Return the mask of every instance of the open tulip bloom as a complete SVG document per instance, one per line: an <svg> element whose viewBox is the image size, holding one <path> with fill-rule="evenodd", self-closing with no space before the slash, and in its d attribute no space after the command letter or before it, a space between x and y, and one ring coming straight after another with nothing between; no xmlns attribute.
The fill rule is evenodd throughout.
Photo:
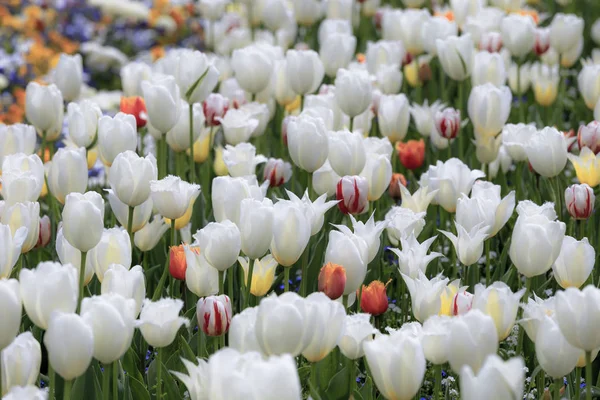
<svg viewBox="0 0 600 400"><path fill-rule="evenodd" d="M1 1L0 128L0 398L11 400L148 399L235 400L368 399L591 399L599 381L600 271L596 261L600 244L600 215L595 206L600 180L600 7L596 1L550 0L236 0L161 1L93 0L56 2L49 8L35 2Z"/></svg>

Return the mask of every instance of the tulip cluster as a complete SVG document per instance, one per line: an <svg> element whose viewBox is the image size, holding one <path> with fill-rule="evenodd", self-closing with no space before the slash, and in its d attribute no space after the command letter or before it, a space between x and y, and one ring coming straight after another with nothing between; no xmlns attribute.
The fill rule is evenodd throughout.
<svg viewBox="0 0 600 400"><path fill-rule="evenodd" d="M84 6L68 1L56 8L0 4L0 60L0 396L4 399L290 399L452 399L593 398L600 345L600 270L595 269L600 220L594 206L600 181L600 7L571 1L477 0L426 1L416 0L210 0L167 2L92 0Z"/></svg>

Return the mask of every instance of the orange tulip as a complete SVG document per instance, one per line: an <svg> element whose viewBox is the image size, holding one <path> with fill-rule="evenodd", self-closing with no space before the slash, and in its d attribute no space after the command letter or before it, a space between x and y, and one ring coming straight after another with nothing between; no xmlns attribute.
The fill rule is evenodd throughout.
<svg viewBox="0 0 600 400"><path fill-rule="evenodd" d="M180 280L185 280L187 265L185 253L183 245L170 247L169 262L169 271L173 278ZM190 247L190 250L194 251L195 253L199 254L199 248L195 247Z"/></svg>
<svg viewBox="0 0 600 400"><path fill-rule="evenodd" d="M132 96L130 97L121 97L120 106L120 111L126 114L129 114L135 116L137 128L141 128L145 126L147 122L147 113L144 98L137 96Z"/></svg>
<svg viewBox="0 0 600 400"><path fill-rule="evenodd" d="M340 265L331 263L328 263L321 268L318 279L318 290L326 294L330 299L334 300L342 296L345 288L346 280L346 273L345 268Z"/></svg>
<svg viewBox="0 0 600 400"><path fill-rule="evenodd" d="M396 145L396 149L401 162L404 167L410 170L416 169L422 166L424 161L425 155L425 143L423 139L418 140L420 141L410 140L405 143L399 141Z"/></svg>
<svg viewBox="0 0 600 400"><path fill-rule="evenodd" d="M360 298L360 305L362 310L374 316L382 314L388 309L388 300L386 292L386 286L380 281L376 280L371 282L368 286L362 285L362 294Z"/></svg>
<svg viewBox="0 0 600 400"><path fill-rule="evenodd" d="M403 186L407 185L406 179L403 174L399 173L393 173L392 176L390 184L388 188L388 194L394 199L401 199L401 190L400 192L399 184Z"/></svg>

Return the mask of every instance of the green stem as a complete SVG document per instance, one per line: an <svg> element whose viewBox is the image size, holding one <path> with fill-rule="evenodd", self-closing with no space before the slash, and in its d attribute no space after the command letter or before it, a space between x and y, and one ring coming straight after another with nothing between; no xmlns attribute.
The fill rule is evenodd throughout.
<svg viewBox="0 0 600 400"><path fill-rule="evenodd" d="M353 130L353 126L354 118L352 117L350 117L349 127L349 131L352 132Z"/></svg>
<svg viewBox="0 0 600 400"><path fill-rule="evenodd" d="M562 378L557 378L559 379L554 379L554 400L560 400L560 389L562 382Z"/></svg>
<svg viewBox="0 0 600 400"><path fill-rule="evenodd" d="M119 367L118 362L120 361L116 360L118 361L113 362L112 369L112 380L113 378L112 386L113 400L118 400L118 385Z"/></svg>
<svg viewBox="0 0 600 400"><path fill-rule="evenodd" d="M585 369L586 380L585 385L586 383L586 400L591 400L592 398L592 390L591 392L592 384L592 376L591 353L590 351L586 351L585 355L586 361L586 371Z"/></svg>
<svg viewBox="0 0 600 400"><path fill-rule="evenodd" d="M81 258L79 274L79 294L78 299L77 312L79 313L84 295L84 290L85 272L86 264L87 252L81 252Z"/></svg>
<svg viewBox="0 0 600 400"><path fill-rule="evenodd" d="M132 251L134 247L134 238L132 229L133 227L133 222L134 208L133 206L129 206L128 212L127 231L128 232L130 239L131 247Z"/></svg>
<svg viewBox="0 0 600 400"><path fill-rule="evenodd" d="M12 274L17 280L19 277L20 271L22 268L22 257L24 256L19 255L13 271L13 274Z"/></svg>
<svg viewBox="0 0 600 400"><path fill-rule="evenodd" d="M577 367L575 369L575 397L573 398L577 399L580 399L581 381L581 368Z"/></svg>
<svg viewBox="0 0 600 400"><path fill-rule="evenodd" d="M442 370L441 365L435 365L434 369L435 371L434 395L434 400L439 400L440 396L439 396L441 389Z"/></svg>
<svg viewBox="0 0 600 400"><path fill-rule="evenodd" d="M317 382L318 382L317 377L317 363L313 363L315 362L311 363L311 369L310 380L315 391L316 389L316 392L318 387Z"/></svg>
<svg viewBox="0 0 600 400"><path fill-rule="evenodd" d="M524 330L520 325L519 327L517 349L516 354L521 354L521 351L523 347L524 335ZM523 298L526 303L531 291L532 278L527 277L526 280L526 290L523 297Z"/></svg>
<svg viewBox="0 0 600 400"><path fill-rule="evenodd" d="M348 307L348 295L346 294L345 293L342 297L342 302L344 309L347 309Z"/></svg>
<svg viewBox="0 0 600 400"><path fill-rule="evenodd" d="M252 259L249 259L248 272L248 276L247 276L245 292L244 303L243 309L245 309L248 307L250 294L251 287L253 275L254 263Z"/></svg>
<svg viewBox="0 0 600 400"><path fill-rule="evenodd" d="M69 380L64 382L63 393L63 399L66 400L70 400L71 398L71 391L73 383L73 380Z"/></svg>
<svg viewBox="0 0 600 400"><path fill-rule="evenodd" d="M111 372L111 368L113 368L114 367L110 364L106 364L108 365L104 365L104 368L102 380L102 399L105 400L109 400L110 396L110 391L109 387L110 387Z"/></svg>
<svg viewBox="0 0 600 400"><path fill-rule="evenodd" d="M190 129L189 133L190 149L190 179L191 183L195 183L195 167L194 154L193 119L193 103L189 103L189 123ZM213 23L211 20L211 27ZM214 41L214 36L213 39Z"/></svg>
<svg viewBox="0 0 600 400"><path fill-rule="evenodd" d="M458 99L459 109L461 113L461 118L464 118L465 114L463 105L464 101L464 91L465 81L458 81ZM464 131L461 135L460 133L458 138L459 154L459 159L465 162L464 155L464 147L465 135Z"/></svg>
<svg viewBox="0 0 600 400"><path fill-rule="evenodd" d="M304 251L302 258L302 267L301 288L300 293L302 297L306 297L307 292L308 288L308 265L309 251L309 247L308 245Z"/></svg>
<svg viewBox="0 0 600 400"><path fill-rule="evenodd" d="M523 94L521 91L521 61L517 59L517 93L519 100L519 122L521 122L526 123L525 108L525 102L523 98Z"/></svg>
<svg viewBox="0 0 600 400"><path fill-rule="evenodd" d="M54 400L55 398L56 386L56 374L49 362L48 365L49 385L49 398L50 400Z"/></svg>
<svg viewBox="0 0 600 400"><path fill-rule="evenodd" d="M225 272L223 271L219 271L218 274L219 293L220 294L225 294L224 291L224 276Z"/></svg>
<svg viewBox="0 0 600 400"><path fill-rule="evenodd" d="M157 387L157 400L161 400L162 396L162 348L158 348L156 361L157 365L157 375L156 373L157 379L156 383Z"/></svg>
<svg viewBox="0 0 600 400"><path fill-rule="evenodd" d="M491 279L491 275L490 254L490 245L491 239L492 238L488 239L484 242L485 246L486 264L486 287L489 286Z"/></svg>
<svg viewBox="0 0 600 400"><path fill-rule="evenodd" d="M228 284L228 295L230 299L230 303L233 309L235 310L234 303L234 280L235 274L233 271L233 267L234 266L230 267L230 273L229 273L227 278Z"/></svg>
<svg viewBox="0 0 600 400"><path fill-rule="evenodd" d="M288 292L289 290L289 283L290 267L284 267L284 292Z"/></svg>
<svg viewBox="0 0 600 400"><path fill-rule="evenodd" d="M175 247L176 246L177 246L176 242L177 238L177 233L175 227L176 220L172 218L171 223L171 246Z"/></svg>

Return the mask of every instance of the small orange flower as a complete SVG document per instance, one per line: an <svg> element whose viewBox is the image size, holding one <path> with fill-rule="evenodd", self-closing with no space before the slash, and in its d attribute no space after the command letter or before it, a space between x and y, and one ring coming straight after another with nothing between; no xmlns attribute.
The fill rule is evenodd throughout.
<svg viewBox="0 0 600 400"><path fill-rule="evenodd" d="M165 51L164 47L160 46L155 46L150 50L153 60L154 61L155 61L165 56Z"/></svg>
<svg viewBox="0 0 600 400"><path fill-rule="evenodd" d="M405 143L401 142L397 142L396 147L397 152L401 162L404 167L408 169L413 170L418 168L422 166L424 161L425 155L425 143L423 139L418 140L420 141L410 140Z"/></svg>
<svg viewBox="0 0 600 400"><path fill-rule="evenodd" d="M170 247L169 262L169 271L172 277L179 280L185 280L187 265L185 253L183 245ZM195 253L199 254L200 250L196 247L190 247L190 250L194 251Z"/></svg>
<svg viewBox="0 0 600 400"><path fill-rule="evenodd" d="M382 314L388 309L388 300L386 292L387 283L384 286L383 282L377 280L371 282L368 286L362 285L362 294L360 298L360 305L362 310L374 316Z"/></svg>
<svg viewBox="0 0 600 400"><path fill-rule="evenodd" d="M326 294L330 299L334 300L342 296L345 289L346 281L346 272L344 267L340 265L331 263L328 263L321 268L318 279L318 290Z"/></svg>
<svg viewBox="0 0 600 400"><path fill-rule="evenodd" d="M130 97L121 97L120 106L120 111L126 114L130 114L135 117L136 121L137 128L141 128L145 126L147 122L147 112L144 99L138 96L132 96Z"/></svg>
<svg viewBox="0 0 600 400"><path fill-rule="evenodd" d="M364 63L366 61L366 57L365 54L361 53L358 53L356 57L357 61L360 63Z"/></svg>
<svg viewBox="0 0 600 400"><path fill-rule="evenodd" d="M451 10L444 10L446 11L436 12L435 11L434 16L440 16L445 18L450 21L454 21L455 20L453 11Z"/></svg>
<svg viewBox="0 0 600 400"><path fill-rule="evenodd" d="M536 25L538 25L539 21L539 16L536 10L532 9L522 9L516 12L516 13L521 15L524 16L530 16Z"/></svg>
<svg viewBox="0 0 600 400"><path fill-rule="evenodd" d="M394 199L401 199L401 194L399 185L405 186L406 188L407 181L406 183L406 179L403 174L399 173L393 173L390 184L388 188L388 194Z"/></svg>

